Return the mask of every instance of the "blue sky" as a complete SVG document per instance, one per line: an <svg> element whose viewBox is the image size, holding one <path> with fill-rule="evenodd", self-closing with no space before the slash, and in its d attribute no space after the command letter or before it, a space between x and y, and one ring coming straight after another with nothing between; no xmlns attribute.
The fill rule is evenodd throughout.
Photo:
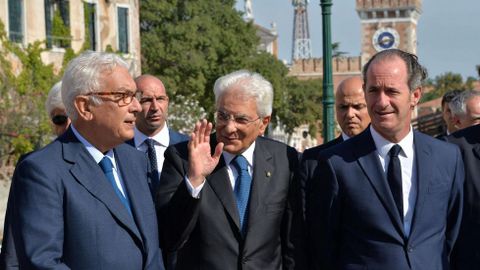
<svg viewBox="0 0 480 270"><path fill-rule="evenodd" d="M422 11L418 24L417 33L417 52L420 62L427 67L431 78L449 71L462 74L464 78L471 76L478 78L475 66L480 64L480 0L424 0ZM266 27L270 27L271 22L275 22L279 36L279 58L290 62L291 58L293 22L293 8L290 0L252 0L255 22ZM353 56L360 55L360 21L355 9L355 0L332 0L333 4L332 25L332 40L340 43L340 50L344 51ZM320 0L310 0L308 11L310 31L312 42L312 52L314 57L322 57L322 37ZM244 11L244 0L237 0L237 9Z"/></svg>

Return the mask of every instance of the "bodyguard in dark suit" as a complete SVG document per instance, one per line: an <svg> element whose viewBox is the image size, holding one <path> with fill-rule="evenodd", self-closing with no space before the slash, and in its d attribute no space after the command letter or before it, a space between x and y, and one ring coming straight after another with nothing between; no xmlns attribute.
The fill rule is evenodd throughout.
<svg viewBox="0 0 480 270"><path fill-rule="evenodd" d="M127 63L114 54L95 52L85 52L70 62L63 78L62 97L68 115L72 120L72 125L62 136L44 148L26 157L16 168L11 190L13 201L11 205L13 235L20 269L164 269L160 253L156 217L147 182L148 165L144 155L122 142L133 137L135 115L140 109L135 83L129 74Z"/></svg>
<svg viewBox="0 0 480 270"><path fill-rule="evenodd" d="M309 247L313 255L314 269L376 269L403 270L407 269L426 270L449 269L449 256L459 231L462 212L464 171L460 153L456 147L412 130L411 115L421 96L421 83L426 77L426 71L417 61L416 56L393 48L376 54L364 67L365 97L371 121L370 127L360 134L321 153L318 166L318 176L308 183L306 209Z"/></svg>
<svg viewBox="0 0 480 270"><path fill-rule="evenodd" d="M167 122L169 99L164 85L161 80L154 76L145 74L140 76L135 79L137 90L142 93L142 97L140 103L142 111L137 114L135 125L135 134L132 140L126 142L139 150L146 153L150 164L151 174L150 180L151 180L150 186L154 198L155 191L158 186L160 175L163 165L165 151L168 146L188 140L188 136L175 131L167 126Z"/></svg>
<svg viewBox="0 0 480 270"><path fill-rule="evenodd" d="M330 147L338 144L360 133L369 125L370 121L366 105L363 88L362 89L363 83L361 77L351 77L342 81L338 86L335 97L336 117L338 123L342 131L341 135L333 140L318 146L305 150L302 155L302 159L299 172L299 176L301 180L302 187L302 191L304 191L306 184L314 175L315 170L317 167L317 161L320 152ZM302 197L304 198L304 193Z"/></svg>
<svg viewBox="0 0 480 270"><path fill-rule="evenodd" d="M297 166L297 152L284 144L261 137L271 118L273 91L271 84L258 74L245 71L238 71L217 79L214 89L216 102L216 134L210 136L212 124L204 120L196 124L190 141L172 146L167 149L157 199L160 229L163 234L162 247L170 251L178 251L177 269L206 269L210 270L251 269L303 269L304 265L301 232L302 223L299 186L292 176Z"/></svg>
<svg viewBox="0 0 480 270"><path fill-rule="evenodd" d="M455 144L460 147L465 167L464 202L464 207L462 225L458 239L455 245L452 257L452 269L457 270L475 270L479 268L480 264L480 125L476 125L456 132L447 137L447 141Z"/></svg>

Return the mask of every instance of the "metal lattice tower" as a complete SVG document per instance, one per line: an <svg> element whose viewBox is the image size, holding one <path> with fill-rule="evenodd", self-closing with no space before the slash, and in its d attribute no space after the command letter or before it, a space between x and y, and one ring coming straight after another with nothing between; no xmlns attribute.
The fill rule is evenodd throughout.
<svg viewBox="0 0 480 270"><path fill-rule="evenodd" d="M312 57L310 36L309 32L308 17L307 7L309 0L292 0L292 4L294 7L294 20L293 37L292 56L292 60L304 59L308 59Z"/></svg>

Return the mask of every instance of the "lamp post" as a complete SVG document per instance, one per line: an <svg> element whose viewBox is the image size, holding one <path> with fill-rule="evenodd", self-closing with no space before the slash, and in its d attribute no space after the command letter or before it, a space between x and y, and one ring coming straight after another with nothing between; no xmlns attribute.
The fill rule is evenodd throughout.
<svg viewBox="0 0 480 270"><path fill-rule="evenodd" d="M322 18L322 26L323 48L323 103L323 133L324 143L334 139L334 106L333 87L332 64L332 52L331 29L331 14L332 0L321 0Z"/></svg>

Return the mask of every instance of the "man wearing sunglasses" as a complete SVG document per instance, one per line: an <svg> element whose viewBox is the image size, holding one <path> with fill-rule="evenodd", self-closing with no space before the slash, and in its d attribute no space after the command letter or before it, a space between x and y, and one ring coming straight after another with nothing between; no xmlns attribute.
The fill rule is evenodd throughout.
<svg viewBox="0 0 480 270"><path fill-rule="evenodd" d="M66 112L72 123L66 132L46 147L29 155L17 167L14 174L11 191L12 231L20 269L164 269L159 247L156 216L147 181L148 165L145 156L123 142L133 138L136 115L140 110L139 100L141 95L128 71L128 64L115 54L88 51L70 61L62 80L62 97Z"/></svg>
<svg viewBox="0 0 480 270"><path fill-rule="evenodd" d="M271 119L273 96L272 85L259 74L243 70L225 75L216 81L214 88L216 107L215 126L216 134L210 135L213 125L205 120L197 122L189 142L181 143L167 148L157 198L162 249L178 252L176 269L208 269L212 270L235 269L303 269L304 263L301 232L302 220L299 183L292 177L298 162L297 152L287 145L262 137Z"/></svg>
<svg viewBox="0 0 480 270"><path fill-rule="evenodd" d="M52 87L49 93L45 104L47 112L49 115L53 125L53 130L57 137L65 132L69 126L71 121L66 114L65 106L63 104L61 94L61 88L63 82L59 81Z"/></svg>

